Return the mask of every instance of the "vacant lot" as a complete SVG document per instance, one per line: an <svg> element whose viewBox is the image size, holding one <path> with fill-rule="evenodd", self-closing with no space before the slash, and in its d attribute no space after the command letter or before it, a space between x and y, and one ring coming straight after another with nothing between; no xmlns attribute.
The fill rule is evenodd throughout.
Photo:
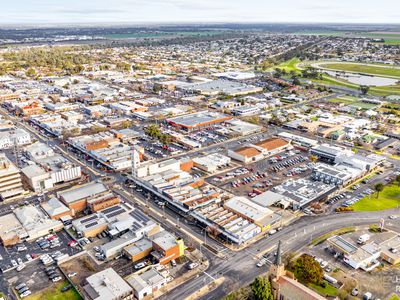
<svg viewBox="0 0 400 300"><path fill-rule="evenodd" d="M62 288L69 284L68 281L64 281L57 284L49 288L37 293L27 297L26 299L29 300L62 300L66 299L71 300L81 300L82 298L77 291L73 288L69 289L68 291L64 292L61 291Z"/></svg>
<svg viewBox="0 0 400 300"><path fill-rule="evenodd" d="M382 66L368 65L352 63L324 63L319 66L330 69L342 71L347 71L361 73L365 73L377 75L389 76L393 76L400 77L400 70L399 68L395 68L388 66Z"/></svg>
<svg viewBox="0 0 400 300"><path fill-rule="evenodd" d="M365 197L356 203L351 207L356 211L370 211L383 210L387 209L394 208L400 205L400 187L397 185L391 185L385 187L383 191L379 193L379 197L377 199L377 192L369 196Z"/></svg>

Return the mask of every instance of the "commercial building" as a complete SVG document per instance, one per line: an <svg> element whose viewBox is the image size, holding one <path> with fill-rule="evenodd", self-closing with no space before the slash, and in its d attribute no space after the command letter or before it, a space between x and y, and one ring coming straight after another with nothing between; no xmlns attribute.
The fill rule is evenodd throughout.
<svg viewBox="0 0 400 300"><path fill-rule="evenodd" d="M113 103L112 103L109 105L112 110L122 114L129 115L135 112L144 112L148 110L148 107L140 105L134 102L126 101L119 101L121 102Z"/></svg>
<svg viewBox="0 0 400 300"><path fill-rule="evenodd" d="M166 285L167 281L165 277L159 272L156 269L152 268L147 270L140 274L134 274L128 277L127 281L132 288L133 288L135 297L140 300L147 296L151 296L154 292L158 290L165 285Z"/></svg>
<svg viewBox="0 0 400 300"><path fill-rule="evenodd" d="M83 288L85 295L88 299L95 300L127 300L134 299L134 295L133 290L129 284L121 277L119 275L115 270L111 268L107 268L86 278L86 282Z"/></svg>
<svg viewBox="0 0 400 300"><path fill-rule="evenodd" d="M57 184L72 181L81 178L82 174L81 170L81 166L73 164L63 156L54 152L53 149L42 143L38 142L23 149L25 153L32 163L25 167L21 170L24 180L30 187L35 192L53 188Z"/></svg>
<svg viewBox="0 0 400 300"><path fill-rule="evenodd" d="M244 105L246 106L241 106L233 108L231 111L233 115L238 116L248 116L255 115L261 112L260 108L256 106Z"/></svg>
<svg viewBox="0 0 400 300"><path fill-rule="evenodd" d="M67 216L71 216L72 214L70 209L66 206L59 200L56 198L51 198L50 200L41 204L42 208L44 209L51 219L59 220L61 218Z"/></svg>
<svg viewBox="0 0 400 300"><path fill-rule="evenodd" d="M201 111L203 112L198 112L181 116L166 119L166 122L173 126L174 126L187 131L191 131L213 126L221 123L228 120L232 119L232 117L217 112Z"/></svg>
<svg viewBox="0 0 400 300"><path fill-rule="evenodd" d="M347 153L351 152L351 151L341 147L327 144L321 144L323 145L318 145L311 148L310 153L313 155L317 156L319 159L328 163L334 163L339 156L344 155Z"/></svg>
<svg viewBox="0 0 400 300"><path fill-rule="evenodd" d="M73 214L75 214L84 210L88 207L88 204L93 206L92 209L98 200L101 204L101 207L104 208L108 203L104 200L110 199L109 206L114 205L114 200L115 196L101 183L96 182L92 182L87 184L79 186L63 191L57 192L57 197L70 209Z"/></svg>
<svg viewBox="0 0 400 300"><path fill-rule="evenodd" d="M27 240L33 240L46 235L50 233L59 231L63 229L63 225L62 222L48 218L43 212L36 207L32 205L28 205L19 207L14 210L15 215L24 228L27 233Z"/></svg>
<svg viewBox="0 0 400 300"><path fill-rule="evenodd" d="M1 241L4 246L11 246L21 242L27 238L28 234L25 229L14 214L10 213L2 216L0 216L0 237Z"/></svg>
<svg viewBox="0 0 400 300"><path fill-rule="evenodd" d="M197 83L185 85L181 87L184 91L192 92L207 96L215 96L221 94L232 96L248 95L254 93L262 92L263 90L262 88L234 81L219 79L220 80L215 80L201 83Z"/></svg>
<svg viewBox="0 0 400 300"><path fill-rule="evenodd" d="M359 247L350 242L345 238L340 236L334 236L330 238L329 237L328 242L330 246L340 252L344 254L343 260L344 262L355 269L359 269L360 268L366 271L370 271L380 263L376 260L380 257L380 250L377 244L371 243L366 244Z"/></svg>
<svg viewBox="0 0 400 300"><path fill-rule="evenodd" d="M379 260L380 259L384 260L390 264L394 265L400 262L400 240L396 232L389 231L376 234L368 233L369 238L366 242L359 244L359 237L361 236L355 233L350 233L340 236L333 236L327 240L328 244L333 252L343 255L343 261L354 269L361 269L365 271L370 271L372 270L381 264Z"/></svg>
<svg viewBox="0 0 400 300"><path fill-rule="evenodd" d="M22 146L22 145L26 145L31 143L31 137L29 133L23 129L19 128L2 128L0 131L0 149L7 149L11 148L15 145Z"/></svg>
<svg viewBox="0 0 400 300"><path fill-rule="evenodd" d="M161 265L164 265L170 262L171 260L176 259L184 255L184 242L181 238L177 238L170 233L164 230L157 233L150 238L152 241L153 251L150 253L154 260Z"/></svg>
<svg viewBox="0 0 400 300"><path fill-rule="evenodd" d="M338 186L342 186L344 185L353 179L353 174L345 170L341 170L337 167L319 163L313 167L313 170L312 177L314 180L321 181L327 184L332 184Z"/></svg>
<svg viewBox="0 0 400 300"><path fill-rule="evenodd" d="M301 136L292 134L287 132L282 132L278 134L278 136L283 138L292 142L292 144L309 149L310 148L318 145L318 141Z"/></svg>
<svg viewBox="0 0 400 300"><path fill-rule="evenodd" d="M95 236L108 228L108 224L106 219L105 219L100 215L96 214L93 214L86 216L73 220L72 223L73 229L77 232L78 236L82 236L87 238L91 237L95 237Z"/></svg>
<svg viewBox="0 0 400 300"><path fill-rule="evenodd" d="M69 138L68 143L75 148L91 157L92 158L102 165L114 170L122 170L131 168L131 159L132 151L130 146L120 142L120 141L116 136L109 132L102 132L97 134Z"/></svg>
<svg viewBox="0 0 400 300"><path fill-rule="evenodd" d="M244 219L249 221L257 225L263 230L269 229L275 223L280 220L280 215L276 214L271 210L264 206L259 205L256 203L244 197L233 197L224 203L224 207L230 211L235 213Z"/></svg>
<svg viewBox="0 0 400 300"><path fill-rule="evenodd" d="M100 248L103 254L108 258L114 257L119 254L122 253L125 247L138 241L146 237L150 237L159 232L161 227L157 224L138 209L133 209L129 211L120 213L113 207L111 207L100 213L107 222L107 226L110 236L114 238L113 240L101 246ZM118 215L114 216L112 215L119 213ZM111 211L112 208L115 211Z"/></svg>
<svg viewBox="0 0 400 300"><path fill-rule="evenodd" d="M193 162L194 166L200 169L210 173L214 173L215 172L220 168L227 166L231 162L230 158L224 155L218 153L214 153L206 156L193 158Z"/></svg>
<svg viewBox="0 0 400 300"><path fill-rule="evenodd" d="M242 162L247 164L253 162L258 161L267 157L278 153L286 149L292 148L291 147L290 143L283 139L279 138L272 138L253 144L248 144L245 146L235 150L228 150L228 156L234 159Z"/></svg>
<svg viewBox="0 0 400 300"><path fill-rule="evenodd" d="M9 160L5 154L0 153L0 197L3 202L6 202L14 200L22 196L25 192L22 182L20 174L20 170Z"/></svg>
<svg viewBox="0 0 400 300"><path fill-rule="evenodd" d="M272 191L282 195L292 200L292 208L296 210L309 204L312 202L320 201L324 199L335 190L337 189L336 186L330 185L320 182L312 181L308 179L299 179L295 180L289 180L273 188L272 187Z"/></svg>

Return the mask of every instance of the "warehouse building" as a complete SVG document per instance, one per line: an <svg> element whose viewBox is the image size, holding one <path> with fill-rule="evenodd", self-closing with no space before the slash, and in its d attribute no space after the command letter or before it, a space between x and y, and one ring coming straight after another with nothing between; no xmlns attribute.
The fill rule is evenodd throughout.
<svg viewBox="0 0 400 300"><path fill-rule="evenodd" d="M114 198L112 194L102 183L94 182L90 182L90 183L72 188L64 191L57 192L57 197L72 211L73 215L86 209L88 203L96 203L96 199L102 202L102 209L107 202L103 202L105 198L109 196L111 200L110 207L114 202Z"/></svg>

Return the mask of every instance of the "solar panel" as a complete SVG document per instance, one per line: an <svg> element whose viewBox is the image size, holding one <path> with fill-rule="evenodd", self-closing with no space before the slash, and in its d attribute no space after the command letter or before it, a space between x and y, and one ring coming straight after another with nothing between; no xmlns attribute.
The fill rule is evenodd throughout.
<svg viewBox="0 0 400 300"><path fill-rule="evenodd" d="M145 223L149 221L150 219L142 213L140 211L136 210L135 210L131 212L130 215L142 222L146 222Z"/></svg>
<svg viewBox="0 0 400 300"><path fill-rule="evenodd" d="M84 226L86 227L84 228L89 228L98 224L97 222L93 222Z"/></svg>
<svg viewBox="0 0 400 300"><path fill-rule="evenodd" d="M108 218L111 218L120 214L126 211L124 210L119 210L114 212L113 212L107 215Z"/></svg>
<svg viewBox="0 0 400 300"><path fill-rule="evenodd" d="M107 208L102 211L102 213L107 214L119 209L121 208L118 206L113 206L108 208Z"/></svg>
<svg viewBox="0 0 400 300"><path fill-rule="evenodd" d="M91 221L97 219L97 216L95 215L93 216L92 216L89 218L82 220L81 223L83 224Z"/></svg>

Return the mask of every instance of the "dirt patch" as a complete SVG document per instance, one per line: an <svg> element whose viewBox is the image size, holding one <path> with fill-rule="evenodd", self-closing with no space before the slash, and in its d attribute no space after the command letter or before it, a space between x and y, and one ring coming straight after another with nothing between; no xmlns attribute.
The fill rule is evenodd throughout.
<svg viewBox="0 0 400 300"><path fill-rule="evenodd" d="M60 265L60 267L67 275L71 273L75 273L78 274L70 279L74 284L78 286L82 286L86 278L100 271L99 267L96 263L88 254L84 254Z"/></svg>

